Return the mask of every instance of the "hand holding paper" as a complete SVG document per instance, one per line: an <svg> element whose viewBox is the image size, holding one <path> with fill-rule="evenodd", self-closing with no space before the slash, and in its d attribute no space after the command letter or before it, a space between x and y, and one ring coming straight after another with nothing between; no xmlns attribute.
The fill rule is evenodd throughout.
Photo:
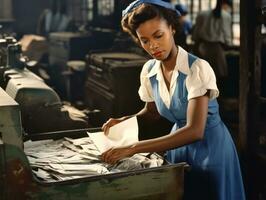
<svg viewBox="0 0 266 200"><path fill-rule="evenodd" d="M129 145L134 143L138 141L138 126L136 117L132 117L120 123L115 125L110 128L108 136L105 135L104 132L90 133L88 132L89 137L91 138L101 153L102 153L113 147L116 147L124 145Z"/></svg>

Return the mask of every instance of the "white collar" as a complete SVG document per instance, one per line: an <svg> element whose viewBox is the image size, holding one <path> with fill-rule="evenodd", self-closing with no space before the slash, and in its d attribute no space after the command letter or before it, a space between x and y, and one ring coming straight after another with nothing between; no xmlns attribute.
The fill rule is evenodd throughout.
<svg viewBox="0 0 266 200"><path fill-rule="evenodd" d="M176 57L176 62L173 74L173 76L172 80L176 79L178 77L179 73L178 71L179 71L185 74L189 74L190 70L189 72L188 54L189 53L182 48L183 47L178 46L177 45L178 50L177 59ZM154 65L150 71L147 75L148 79L149 78L157 74L162 74L161 67L161 61L157 60L155 60L155 64ZM163 79L162 78L162 76L157 76L157 80Z"/></svg>

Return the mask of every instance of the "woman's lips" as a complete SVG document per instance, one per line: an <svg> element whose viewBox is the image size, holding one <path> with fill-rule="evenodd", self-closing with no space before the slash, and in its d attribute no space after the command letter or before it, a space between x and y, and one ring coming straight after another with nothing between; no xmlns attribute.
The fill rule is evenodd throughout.
<svg viewBox="0 0 266 200"><path fill-rule="evenodd" d="M159 51L152 54L152 55L156 57L160 56L162 53L162 51Z"/></svg>

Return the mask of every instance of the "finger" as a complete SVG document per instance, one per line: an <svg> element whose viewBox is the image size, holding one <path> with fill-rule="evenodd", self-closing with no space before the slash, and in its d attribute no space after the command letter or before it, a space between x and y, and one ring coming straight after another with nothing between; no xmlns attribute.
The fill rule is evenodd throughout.
<svg viewBox="0 0 266 200"><path fill-rule="evenodd" d="M109 134L109 131L110 127L108 126L106 126L104 130L104 134L107 135Z"/></svg>
<svg viewBox="0 0 266 200"><path fill-rule="evenodd" d="M112 157L110 157L107 162L113 165L116 163L116 159Z"/></svg>
<svg viewBox="0 0 266 200"><path fill-rule="evenodd" d="M105 135L108 135L109 130L109 126L111 126L106 122L102 127L102 129Z"/></svg>
<svg viewBox="0 0 266 200"><path fill-rule="evenodd" d="M102 129L105 135L108 135L110 127L113 126L113 118L111 118L105 122L102 127Z"/></svg>
<svg viewBox="0 0 266 200"><path fill-rule="evenodd" d="M105 152L101 155L101 159L105 162L108 156L107 152Z"/></svg>
<svg viewBox="0 0 266 200"><path fill-rule="evenodd" d="M110 119L108 119L104 124L103 122L102 129L103 129L110 123Z"/></svg>
<svg viewBox="0 0 266 200"><path fill-rule="evenodd" d="M109 155L106 157L106 162L112 164L114 163L114 152L111 152L107 154Z"/></svg>
<svg viewBox="0 0 266 200"><path fill-rule="evenodd" d="M108 156L106 158L106 162L111 164L115 164L116 163L118 159L117 160L117 155L115 155L115 152L111 151L113 152L108 153Z"/></svg>
<svg viewBox="0 0 266 200"><path fill-rule="evenodd" d="M102 126L103 131L106 127L111 126L108 124L110 124L109 120L107 121L102 125Z"/></svg>
<svg viewBox="0 0 266 200"><path fill-rule="evenodd" d="M101 128L103 131L105 129L106 123L104 123Z"/></svg>
<svg viewBox="0 0 266 200"><path fill-rule="evenodd" d="M104 161L106 161L107 153L107 151L105 151L105 152L101 154L101 159Z"/></svg>
<svg viewBox="0 0 266 200"><path fill-rule="evenodd" d="M109 164L114 165L116 164L115 160L109 160L111 161L107 163L111 163Z"/></svg>
<svg viewBox="0 0 266 200"><path fill-rule="evenodd" d="M105 162L107 162L111 154L112 149L110 149L106 151L101 155L102 160Z"/></svg>
<svg viewBox="0 0 266 200"><path fill-rule="evenodd" d="M117 163L120 159L122 155L121 156L121 152L120 152L115 149L113 149L108 155L108 159L107 157L108 163L114 164Z"/></svg>
<svg viewBox="0 0 266 200"><path fill-rule="evenodd" d="M113 156L111 160L110 159L110 163L115 164L120 160L120 157L118 156Z"/></svg>
<svg viewBox="0 0 266 200"><path fill-rule="evenodd" d="M101 160L105 162L106 158L106 154L104 153L102 154L101 155Z"/></svg>

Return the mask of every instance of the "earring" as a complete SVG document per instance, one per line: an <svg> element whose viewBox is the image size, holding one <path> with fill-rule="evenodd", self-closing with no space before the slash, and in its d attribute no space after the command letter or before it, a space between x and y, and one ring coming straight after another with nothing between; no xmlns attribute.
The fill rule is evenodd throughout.
<svg viewBox="0 0 266 200"><path fill-rule="evenodd" d="M173 36L175 34L175 30L173 30L172 32Z"/></svg>

